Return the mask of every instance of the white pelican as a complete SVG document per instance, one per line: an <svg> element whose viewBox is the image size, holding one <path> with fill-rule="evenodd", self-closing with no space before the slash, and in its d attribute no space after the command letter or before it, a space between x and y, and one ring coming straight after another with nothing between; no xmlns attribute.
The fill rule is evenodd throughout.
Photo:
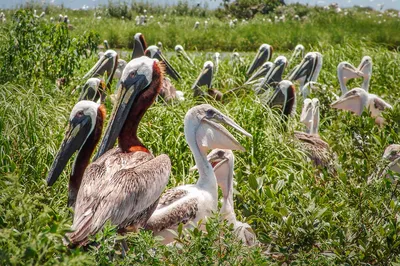
<svg viewBox="0 0 400 266"><path fill-rule="evenodd" d="M363 73L363 82L361 87L368 92L369 88L370 81L372 74L372 66L373 68L372 58L368 56L364 56L361 61L357 69Z"/></svg>
<svg viewBox="0 0 400 266"><path fill-rule="evenodd" d="M246 245L251 246L257 243L256 237L250 225L246 223L241 222L237 220L234 209L233 192L233 185L234 163L234 153L230 150L218 149L214 149L208 154L207 159L212 166L216 177L218 185L221 189L223 194L222 205L220 211L222 218L227 220L231 224L233 224L234 231L239 240L240 240ZM197 169L197 166L191 168L191 170Z"/></svg>
<svg viewBox="0 0 400 266"><path fill-rule="evenodd" d="M351 64L347 62L341 62L337 67L337 74L339 81L340 87L343 95L348 92L348 90L346 86L347 81L351 79L356 78L363 77L364 75L365 74Z"/></svg>
<svg viewBox="0 0 400 266"><path fill-rule="evenodd" d="M367 183L370 184L374 179L383 177L384 176L393 182L395 181L392 174L388 173L389 170L395 172L396 174L400 174L400 145L398 144L392 144L388 146L387 146L382 157L385 160L391 162L384 167L380 169L374 174L369 177Z"/></svg>
<svg viewBox="0 0 400 266"><path fill-rule="evenodd" d="M306 99L310 92L308 89L307 83L316 82L322 67L323 62L322 55L318 52L308 52L305 56L299 65L295 67L289 75L289 80L293 81L298 80L300 83L300 91L304 99Z"/></svg>
<svg viewBox="0 0 400 266"><path fill-rule="evenodd" d="M221 92L217 90L212 88L212 83L214 72L214 65L212 61L206 61L203 66L203 68L201 72L196 80L192 86L192 89L195 97L200 96L204 96L204 92L201 90L201 86L207 86L208 90L207 91L209 95L219 101L221 101L223 96Z"/></svg>
<svg viewBox="0 0 400 266"><path fill-rule="evenodd" d="M156 207L161 194L168 182L171 165L169 157L165 154L154 157L137 136L138 125L144 114L154 101L160 91L163 76L158 62L147 57L140 57L129 62L122 75L118 103L114 110L98 152L92 163L85 170L77 196L75 207L75 213L72 228L73 232L66 234L73 245L87 245L88 237L97 233L108 220L118 227L119 232L136 231L144 225ZM68 138L64 143L77 148L77 143L70 139L85 133L83 125L78 125L66 133ZM79 113L77 121L86 121L83 113ZM64 162L68 160L70 156L58 157ZM118 147L112 148L118 136ZM59 169L57 161L55 169Z"/></svg>
<svg viewBox="0 0 400 266"><path fill-rule="evenodd" d="M259 48L257 53L252 63L246 73L247 76L249 76L259 67L265 62L270 60L272 56L273 52L273 47L267 44L262 44Z"/></svg>
<svg viewBox="0 0 400 266"><path fill-rule="evenodd" d="M377 124L382 126L384 123L384 118L380 115L386 108L392 109L392 106L386 102L378 96L374 94L369 93L361 88L354 88L343 95L336 101L331 104L332 108L344 110L348 110L360 116L365 108L368 108L372 118L375 118L375 121Z"/></svg>
<svg viewBox="0 0 400 266"><path fill-rule="evenodd" d="M89 164L90 158L101 137L104 121L106 117L106 112L104 106L94 102L85 100L83 101L79 101L72 109L69 119L69 126L63 141L50 169L47 178L47 185L52 186L62 172L69 160L76 151L77 153L70 176L68 194L68 206L74 207L79 189L84 175L85 170Z"/></svg>
<svg viewBox="0 0 400 266"><path fill-rule="evenodd" d="M212 167L207 158L207 150L216 148L236 150L245 150L239 143L220 123L231 126L246 136L251 137L251 135L229 118L216 109L207 104L192 107L187 113L184 120L184 130L186 140L194 156L199 173L199 178L196 184L192 185L184 185L168 190L163 194L155 211L147 222L146 229L152 230L155 235L164 236L163 244L167 244L173 241L174 236L168 229L176 230L179 224L183 223L186 228L191 228L191 222L196 223L213 214L212 212L217 211L218 197L217 181Z"/></svg>

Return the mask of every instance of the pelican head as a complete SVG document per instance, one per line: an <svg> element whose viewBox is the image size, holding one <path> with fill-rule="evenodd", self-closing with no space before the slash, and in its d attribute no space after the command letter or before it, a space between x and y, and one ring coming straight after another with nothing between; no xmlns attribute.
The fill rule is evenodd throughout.
<svg viewBox="0 0 400 266"><path fill-rule="evenodd" d="M365 78L367 75L367 77L372 75L372 66L373 68L372 58L369 56L364 56L362 59L360 64L357 69L363 73Z"/></svg>
<svg viewBox="0 0 400 266"><path fill-rule="evenodd" d="M372 117L375 118L376 123L382 125L385 120L379 115L387 108L391 109L392 106L376 95L368 93L368 92L361 88L355 88L342 95L339 99L330 105L332 108L344 110L348 110L358 115L362 114L364 108L368 108Z"/></svg>
<svg viewBox="0 0 400 266"><path fill-rule="evenodd" d="M230 188L233 188L233 179L234 159L234 155L231 150L221 149L214 149L208 154L207 159L213 167L215 175L217 179L217 182L221 189L224 197L226 200L229 196Z"/></svg>
<svg viewBox="0 0 400 266"><path fill-rule="evenodd" d="M193 62L187 54L184 49L182 45L176 45L175 47L175 51L179 57L180 56L182 55L187 61L193 65L194 65Z"/></svg>
<svg viewBox="0 0 400 266"><path fill-rule="evenodd" d="M105 116L105 110L100 108L100 104L90 101L83 100L77 103L72 110L69 119L69 125L61 145L48 174L47 179L47 185L52 186L59 176L74 153L82 149L82 148L89 137L94 130L97 120L98 112Z"/></svg>
<svg viewBox="0 0 400 266"><path fill-rule="evenodd" d="M400 173L400 162L399 164L400 158L400 145L398 144L390 144L385 150L383 155L383 159L390 161L390 163L388 166L388 168L392 171L397 172L395 173ZM387 177L391 179L392 177L388 174L387 173Z"/></svg>
<svg viewBox="0 0 400 266"><path fill-rule="evenodd" d="M360 70L356 68L351 64L345 61L340 63L339 64L337 68L337 73L342 92L342 95L348 92L346 86L348 80L355 78L363 77L365 75Z"/></svg>
<svg viewBox="0 0 400 266"><path fill-rule="evenodd" d="M144 51L146 50L147 46L146 42L142 33L136 33L134 36L134 45L132 55L132 59L134 59L140 57L144 55Z"/></svg>
<svg viewBox="0 0 400 266"><path fill-rule="evenodd" d="M107 40L104 40L103 42L105 49L109 50L107 49L109 49L109 45Z"/></svg>
<svg viewBox="0 0 400 266"><path fill-rule="evenodd" d="M302 44L298 44L298 46L297 44L294 50L292 58L293 58L293 59L298 57L300 54L303 58L305 48L304 47Z"/></svg>
<svg viewBox="0 0 400 266"><path fill-rule="evenodd" d="M176 45L174 49L175 49L175 52L179 54L179 53L184 52L184 49L182 45Z"/></svg>
<svg viewBox="0 0 400 266"><path fill-rule="evenodd" d="M156 60L143 56L144 57L137 58L130 61L125 68L121 76L121 85L119 89L117 102L112 114L105 134L96 157L97 158L107 151L112 148L118 137L133 106L151 104L153 99L148 99L155 96L160 92L163 77L160 68L159 64ZM136 100L142 95L148 92L152 95L145 98L147 99L140 102Z"/></svg>
<svg viewBox="0 0 400 266"><path fill-rule="evenodd" d="M220 58L220 54L221 53L218 52L214 53L212 57L214 61L218 61Z"/></svg>
<svg viewBox="0 0 400 266"><path fill-rule="evenodd" d="M214 65L212 61L206 61L203 66L203 68L200 74L193 85L192 86L192 90L199 90L201 86L203 86L205 85L210 89L212 85L213 74L214 70Z"/></svg>
<svg viewBox="0 0 400 266"><path fill-rule="evenodd" d="M274 63L270 62L266 62L247 80L245 84L249 84L256 80L257 79L263 77L265 77L268 72L272 67L273 69Z"/></svg>
<svg viewBox="0 0 400 266"><path fill-rule="evenodd" d="M282 75L284 70L287 65L287 60L285 56L278 56L275 60L273 66L268 72L264 78L263 83L266 84L270 84L273 82L280 82L282 79Z"/></svg>
<svg viewBox="0 0 400 266"><path fill-rule="evenodd" d="M260 46L255 58L254 59L247 72L246 75L249 76L259 67L266 61L268 61L270 60L272 56L273 50L272 46L271 46L267 44L263 44Z"/></svg>
<svg viewBox="0 0 400 266"><path fill-rule="evenodd" d="M312 125L312 111L313 109L312 100L308 98L305 98L303 102L303 106L300 118L300 122L304 124L306 124L305 125L307 129L307 133L309 133Z"/></svg>
<svg viewBox="0 0 400 266"><path fill-rule="evenodd" d="M295 71L294 70L289 78L291 80L298 80L304 78L305 82L306 83L310 81L316 81L322 66L322 56L320 53L316 52L310 52L305 55L305 56Z"/></svg>
<svg viewBox="0 0 400 266"><path fill-rule="evenodd" d="M145 55L151 58L158 59L158 60L163 62L165 66L166 70L166 73L174 79L177 80L181 79L181 77L179 74L172 66L164 56L161 51L157 46L153 45L147 48L145 52Z"/></svg>
<svg viewBox="0 0 400 266"><path fill-rule="evenodd" d="M192 145L196 144L203 154L206 154L207 150L217 148L222 149L239 150L243 151L245 150L227 129L220 124L228 125L247 137L252 137L251 134L246 131L232 120L232 119L228 117L215 108L208 104L203 104L191 108L187 113L184 120L184 128L186 140L193 151Z"/></svg>
<svg viewBox="0 0 400 266"><path fill-rule="evenodd" d="M106 84L109 84L112 79L116 69L118 60L118 54L113 50L107 50L100 58L94 66L89 71L83 78L85 79L93 77L96 77L103 76L106 71L107 73L107 79Z"/></svg>
<svg viewBox="0 0 400 266"><path fill-rule="evenodd" d="M277 106L281 106L282 108L282 113L286 116L291 114L294 109L296 99L295 96L295 88L292 82L291 82L287 80L282 80L278 85L274 92L269 101L269 106L272 107Z"/></svg>
<svg viewBox="0 0 400 266"><path fill-rule="evenodd" d="M81 91L78 101L86 100L91 101L97 102L100 99L102 103L103 102L105 98L106 85L105 85L104 81L101 80L97 78L91 78L87 80L87 81L84 85Z"/></svg>

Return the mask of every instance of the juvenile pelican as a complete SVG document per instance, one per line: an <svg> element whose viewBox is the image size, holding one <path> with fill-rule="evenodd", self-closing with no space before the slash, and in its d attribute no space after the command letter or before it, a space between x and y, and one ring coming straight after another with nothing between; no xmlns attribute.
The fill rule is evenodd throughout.
<svg viewBox="0 0 400 266"><path fill-rule="evenodd" d="M301 62L290 74L288 79L292 81L298 80L300 83L300 91L304 99L306 99L310 92L306 84L310 82L316 82L322 67L323 62L322 55L318 52L308 52Z"/></svg>
<svg viewBox="0 0 400 266"><path fill-rule="evenodd" d="M343 95L348 92L348 90L346 86L346 84L350 79L362 77L365 74L351 64L347 62L340 62L337 68L337 73L341 90Z"/></svg>
<svg viewBox="0 0 400 266"><path fill-rule="evenodd" d="M237 220L234 209L233 192L233 185L234 163L234 153L230 150L218 149L214 149L208 154L207 158L208 162L212 165L217 181L219 187L221 188L223 196L222 205L220 211L223 218L233 225L234 231L239 240L240 240L246 245L251 246L257 243L256 237L252 229L249 224L241 222ZM191 170L197 169L196 165Z"/></svg>
<svg viewBox="0 0 400 266"><path fill-rule="evenodd" d="M145 52L145 55L151 58L153 58L163 62L164 64L166 73L174 79L176 80L180 80L182 78L179 74L172 66L164 56L161 52L160 49L156 46L152 45L147 48ZM159 94L167 102L176 98L176 99L180 100L184 100L183 93L183 92L176 90L176 89L171 82L167 77L164 77L161 90Z"/></svg>
<svg viewBox="0 0 400 266"><path fill-rule="evenodd" d="M336 161L335 156L331 150L328 143L321 139L318 133L319 123L319 100L315 98L311 99L306 98L304 102L302 113L299 121L306 125L306 132L294 131L294 137L299 140L302 148L306 153L313 163L315 167L327 168L332 175L336 172L335 167L336 166L335 161Z"/></svg>
<svg viewBox="0 0 400 266"><path fill-rule="evenodd" d="M196 184L192 185L183 185L166 191L162 196L156 210L147 222L146 229L152 230L155 234L165 237L163 243L166 244L173 241L174 236L168 229L176 230L179 224L183 223L187 229L191 226L189 222L197 223L198 221L203 220L217 210L218 197L217 184L216 178L212 167L207 158L207 150L216 148L236 150L245 150L239 143L220 123L231 126L246 136L251 137L251 135L229 118L216 109L206 103L192 108L187 112L184 122L184 131L186 140L194 156L199 173L199 178Z"/></svg>
<svg viewBox="0 0 400 266"><path fill-rule="evenodd" d="M132 54L131 59L139 58L139 57L143 56L146 49L147 49L147 45L143 34L141 33L136 33L134 36L134 42Z"/></svg>
<svg viewBox="0 0 400 266"><path fill-rule="evenodd" d="M271 69L270 69L262 80L260 84L256 84L255 89L256 92L259 93L265 92L271 84L277 83L281 81L282 81L282 75L287 65L287 60L285 56L278 56L275 60L273 65Z"/></svg>
<svg viewBox="0 0 400 266"><path fill-rule="evenodd" d="M300 56L303 57L304 55L305 48L304 47L302 44L297 44L288 62L288 66L292 64L295 59Z"/></svg>
<svg viewBox="0 0 400 266"><path fill-rule="evenodd" d="M87 100L91 101L96 102L100 100L100 102L104 102L106 94L105 93L106 89L106 85L103 80L101 80L97 78L89 78L81 90L81 93L79 97L78 101Z"/></svg>
<svg viewBox="0 0 400 266"><path fill-rule="evenodd" d="M363 79L362 88L366 91L368 92L369 88L370 81L372 74L372 66L373 68L372 58L368 56L364 56L361 61L361 62L357 68L357 69L363 73Z"/></svg>
<svg viewBox="0 0 400 266"><path fill-rule="evenodd" d="M191 65L195 65L194 64L192 60L187 54L182 46L183 45L176 45L175 48L175 52L176 52L178 56L183 56Z"/></svg>
<svg viewBox="0 0 400 266"><path fill-rule="evenodd" d="M72 170L69 181L68 198L68 207L74 207L79 189L81 185L84 172L88 165L92 154L101 137L104 121L106 116L106 112L104 106L94 102L85 100L83 101L79 101L72 109L69 119L69 126L58 152L49 171L47 178L47 185L52 186L62 172L69 160L76 151L77 155L73 164Z"/></svg>
<svg viewBox="0 0 400 266"><path fill-rule="evenodd" d="M273 50L272 46L271 46L267 44L262 44L259 48L259 49L252 63L247 71L246 75L249 76L259 67L265 62L270 60L272 56Z"/></svg>
<svg viewBox="0 0 400 266"><path fill-rule="evenodd" d="M213 62L209 61L206 61L200 74L192 86L191 90L192 89L195 97L198 96L204 96L204 92L201 90L201 86L202 86L206 85L208 89L208 91L207 91L209 95L217 100L222 100L223 94L217 90L212 88L212 84L214 68Z"/></svg>
<svg viewBox="0 0 400 266"><path fill-rule="evenodd" d="M212 57L214 62L215 67L215 71L214 75L215 74L218 72L218 68L220 59L220 54L221 53L217 52L215 53L214 53Z"/></svg>
<svg viewBox="0 0 400 266"><path fill-rule="evenodd" d="M136 231L144 225L156 207L160 196L168 181L171 168L170 160L167 155L153 156L150 152L140 141L137 136L137 130L140 121L146 111L154 101L161 88L162 74L158 62L147 57L140 57L129 62L122 75L121 84L117 106L114 110L97 155L93 162L88 166L83 176L77 196L75 207L75 213L72 228L73 232L68 234L71 243L77 245L87 245L88 237L97 233L109 219L113 225L118 226L119 232ZM68 136L80 136L83 126L77 126L72 129ZM117 148L111 149L116 141L117 136L119 140ZM61 160L66 161L70 156L63 156Z"/></svg>
<svg viewBox="0 0 400 266"><path fill-rule="evenodd" d="M118 58L118 54L113 50L107 50L104 54L90 70L85 75L82 79L87 79L93 77L103 77L106 72L107 74L106 86L108 90L109 89L111 88L111 82L115 73L117 66Z"/></svg>
<svg viewBox="0 0 400 266"><path fill-rule="evenodd" d="M368 93L368 92L361 88L354 88L343 95L336 101L331 104L332 108L344 110L348 110L360 116L365 108L368 108L372 118L375 118L375 121L377 124L382 126L384 123L384 118L380 115L386 108L392 109L392 106L386 102L377 95Z"/></svg>
<svg viewBox="0 0 400 266"><path fill-rule="evenodd" d="M398 144L390 144L385 150L383 156L383 158L391 162L388 166L388 169L399 174L400 174L400 145ZM390 179L394 179L388 174L385 176Z"/></svg>

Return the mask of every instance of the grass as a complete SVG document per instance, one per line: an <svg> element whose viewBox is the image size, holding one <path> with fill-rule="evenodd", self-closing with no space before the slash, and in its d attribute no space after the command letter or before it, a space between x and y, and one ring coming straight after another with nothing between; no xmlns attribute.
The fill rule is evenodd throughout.
<svg viewBox="0 0 400 266"><path fill-rule="evenodd" d="M183 118L187 110L199 103L206 101L228 115L253 135L253 139L238 137L247 152L236 152L235 178L236 182L234 197L238 219L250 223L261 243L258 248L245 248L236 242L229 227L214 217L207 223L207 235L196 229L187 236L177 235L184 248L162 246L147 232L126 236L131 250L126 258L121 258L117 241L120 237L110 224L95 237L100 247L87 250L66 248L61 241L72 222L72 211L66 207L70 165L53 187L46 187L45 178L63 136L70 110L79 96L71 92L96 60L96 55L87 58L84 51L77 48L65 49L65 57L52 56L51 60L60 60L56 66L42 64L34 71L22 63L14 69L7 82L3 79L0 86L0 265L42 264L49 265L109 265L113 264L184 265L191 264L259 265L287 263L321 265L344 264L351 265L400 263L399 216L400 207L398 186L383 178L367 186L366 179L386 163L380 159L387 144L399 143L400 106L398 105L400 77L399 53L388 48L395 46L385 38L398 38L392 34L393 27L373 27L363 39L349 35L348 27L339 28L339 24L349 25L351 19L329 13L333 31L327 31L325 22L320 19L298 25L292 21L269 26L270 32L258 27L263 19L258 17L234 29L229 29L225 22L212 18L215 22L209 31L192 31L190 26L198 18L172 17L166 31L159 31L150 26L130 28L128 22L112 33L127 40L120 46L127 48L128 39L137 31L142 31L150 44L160 40L170 49L179 42L191 50L198 48L198 53L191 53L196 67L192 67L174 55L168 56L183 78L181 82L172 82L185 93L186 101L168 106L158 101L147 112L140 126L139 136L154 155L165 153L171 158L173 166L168 187L197 182L197 175L188 171L194 161L183 135ZM315 91L312 96L318 97L322 103L320 133L337 154L340 165L337 178L325 172L317 173L292 141L293 130L302 130L302 125L298 122L302 99L298 99L297 114L284 125L276 111L260 105L252 91L244 90L226 97L222 104L209 99L193 99L190 89L204 62L211 57L205 50L254 51L262 42L262 36L275 47L275 56L282 54L290 58L289 48L306 39L306 51L320 51L324 57L323 67L318 81L326 86L326 91ZM334 100L330 92L339 94L340 90L336 75L336 67L339 62L345 60L357 65L363 55L371 56L374 63L371 91L394 105L394 109L385 113L387 123L382 129L365 113L361 117L330 109L328 104ZM244 64L232 66L227 56L223 57L213 86L224 92L244 83L245 71L255 52L243 55ZM60 35L65 42L92 43L83 37L83 29L92 29L99 33L98 43L122 21L106 17L100 21L82 16L83 23L68 35ZM41 60L42 44L32 36L28 43L36 53L27 53L14 60ZM361 13L354 13L354 34L364 32L367 21ZM15 26L10 20L7 25L2 25L2 35L15 36L10 29ZM60 89L55 86L55 78L68 77L68 83ZM66 62L66 56L74 59L76 63L67 65L64 72L54 71ZM10 44L5 37L0 43L0 51L9 51ZM38 72L29 79L24 79L25 71ZM386 36L381 39L383 44L374 41L373 36ZM360 86L359 81L351 81L349 87ZM38 30L49 26L45 23L36 26ZM108 115L111 111L111 103L107 102ZM57 75L44 75L50 70ZM393 18L393 26L399 21ZM2 69L8 69L3 62Z"/></svg>

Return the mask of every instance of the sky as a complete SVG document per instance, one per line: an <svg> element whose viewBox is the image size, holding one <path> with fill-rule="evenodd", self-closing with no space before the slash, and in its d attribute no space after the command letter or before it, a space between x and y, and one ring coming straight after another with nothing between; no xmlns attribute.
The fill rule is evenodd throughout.
<svg viewBox="0 0 400 266"><path fill-rule="evenodd" d="M286 0L285 3L295 3L297 2L305 4L325 6L333 2L337 2L340 7L350 7L354 5L364 6L368 6L372 7L376 9L380 9L380 7L383 3L383 9L387 9L392 8L400 10L400 0ZM74 8L79 9L77 8L87 7L92 8L101 4L107 4L109 0L36 0L36 2L59 4L63 3L65 7ZM0 0L0 7L2 9L15 7L17 5L23 4L32 0ZM214 8L218 7L221 0L188 0L189 3L195 4L199 2L208 4L209 8ZM138 2L142 2L157 3L162 5L169 4L173 4L178 2L178 0L138 0ZM126 0L127 3L131 2L131 0Z"/></svg>

